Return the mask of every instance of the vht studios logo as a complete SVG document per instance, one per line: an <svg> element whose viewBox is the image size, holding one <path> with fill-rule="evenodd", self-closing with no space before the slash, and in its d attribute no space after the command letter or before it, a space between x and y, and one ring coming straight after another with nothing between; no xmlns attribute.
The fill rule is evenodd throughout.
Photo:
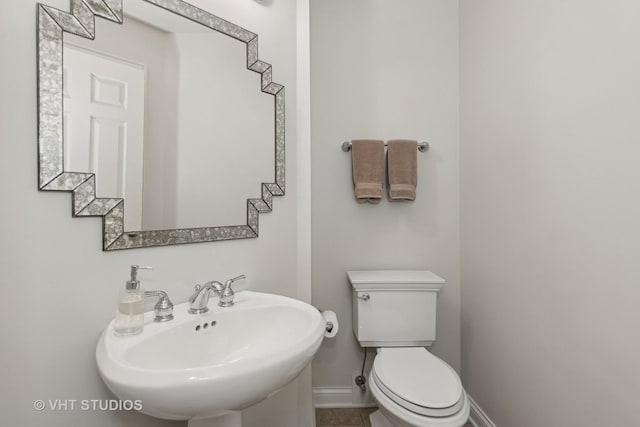
<svg viewBox="0 0 640 427"><path fill-rule="evenodd" d="M56 411L73 411L77 410L88 411L130 411L134 410L139 411L143 409L142 400L112 400L90 399L84 399L80 400L76 399L50 399L48 400L36 400L33 405L36 410L41 411L45 410Z"/></svg>

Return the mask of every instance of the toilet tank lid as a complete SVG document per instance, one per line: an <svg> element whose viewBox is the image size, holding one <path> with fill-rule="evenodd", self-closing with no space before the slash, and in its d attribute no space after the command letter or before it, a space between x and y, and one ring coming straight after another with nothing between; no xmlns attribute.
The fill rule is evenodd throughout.
<svg viewBox="0 0 640 427"><path fill-rule="evenodd" d="M359 271L348 271L347 274L350 282L355 289L382 289L390 285L396 289L400 286L404 288L418 289L439 290L445 282L445 280L428 270L361 270Z"/></svg>

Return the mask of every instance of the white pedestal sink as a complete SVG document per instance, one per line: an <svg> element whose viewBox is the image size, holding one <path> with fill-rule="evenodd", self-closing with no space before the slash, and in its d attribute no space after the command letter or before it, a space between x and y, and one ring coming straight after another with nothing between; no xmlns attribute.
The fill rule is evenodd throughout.
<svg viewBox="0 0 640 427"><path fill-rule="evenodd" d="M326 325L320 312L308 304L289 298L271 294L244 291L236 294L235 305L228 308L217 307L218 298L212 298L209 303L210 311L202 315L188 314L188 303L176 305L174 309L174 320L164 323L147 323L143 332L136 336L124 337L113 335L113 321L105 329L98 342L96 356L98 368L104 382L119 399L142 400L142 413L158 418L178 420L191 420L189 426L210 426L231 427L240 425L239 411L268 397L296 378L313 357L322 341Z"/></svg>

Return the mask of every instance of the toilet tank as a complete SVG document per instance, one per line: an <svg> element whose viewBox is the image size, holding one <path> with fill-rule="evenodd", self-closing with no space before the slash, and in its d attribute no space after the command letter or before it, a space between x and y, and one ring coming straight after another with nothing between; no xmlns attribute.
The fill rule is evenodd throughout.
<svg viewBox="0 0 640 427"><path fill-rule="evenodd" d="M362 347L396 347L429 346L436 340L436 310L437 294L445 282L442 278L429 271L423 270L369 270L365 271L349 271L347 274L352 287L352 302L353 330Z"/></svg>

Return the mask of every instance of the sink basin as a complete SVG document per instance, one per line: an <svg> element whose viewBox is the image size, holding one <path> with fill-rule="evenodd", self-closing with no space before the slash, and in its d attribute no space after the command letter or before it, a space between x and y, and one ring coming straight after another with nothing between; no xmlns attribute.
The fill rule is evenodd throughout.
<svg viewBox="0 0 640 427"><path fill-rule="evenodd" d="M218 307L216 297L209 301L209 312L202 315L188 314L188 302L174 307L174 320L164 323L146 322L144 331L140 335L124 337L113 335L113 320L103 332L97 345L96 358L101 377L110 390L120 399L141 400L142 412L153 417L176 420L204 419L243 409L268 397L296 378L313 357L322 341L325 328L325 323L319 311L307 304L297 300L277 295L247 291L236 293L235 305L227 308Z"/></svg>

